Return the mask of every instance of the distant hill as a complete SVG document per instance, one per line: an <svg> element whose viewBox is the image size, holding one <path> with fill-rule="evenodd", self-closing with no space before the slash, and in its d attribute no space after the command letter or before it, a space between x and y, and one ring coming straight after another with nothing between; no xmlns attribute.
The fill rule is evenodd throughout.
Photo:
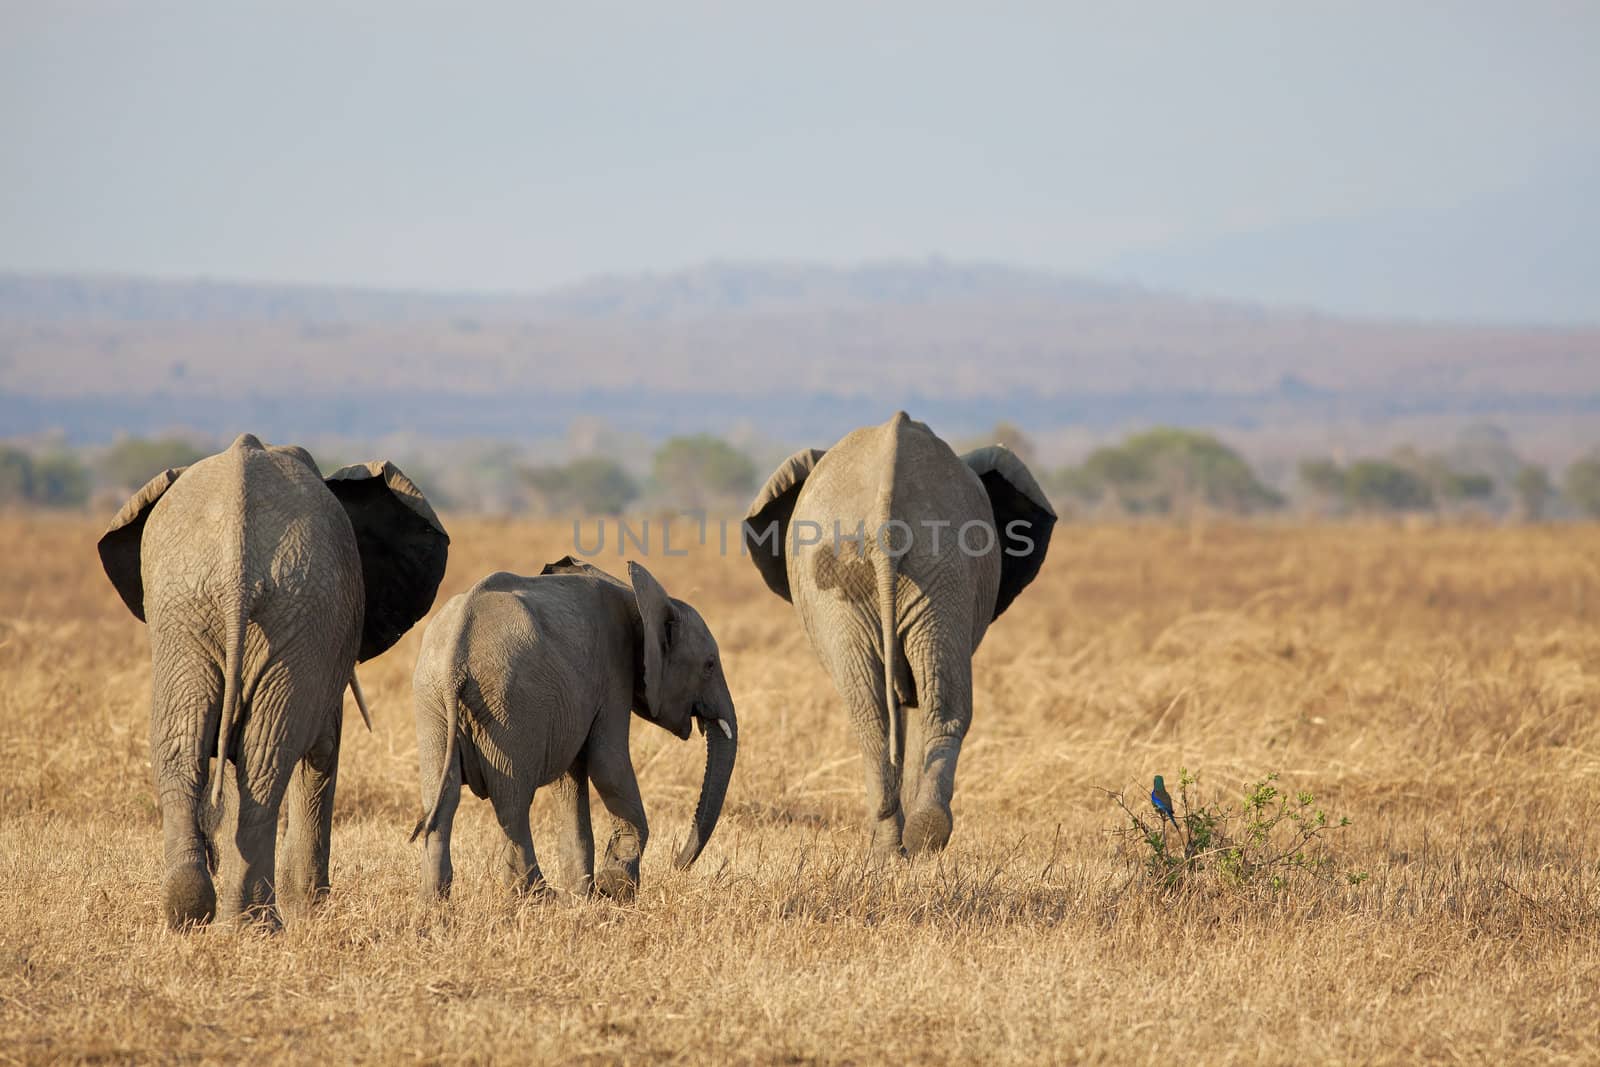
<svg viewBox="0 0 1600 1067"><path fill-rule="evenodd" d="M553 433L579 414L621 419L644 432L711 429L750 419L775 436L814 436L901 405L947 412L947 423L980 426L1018 412L1033 426L1117 426L1160 421L1249 426L1392 419L1401 415L1586 417L1600 411L1600 328L1510 328L1367 320L1211 301L1000 266L932 261L841 268L775 264L713 264L671 273L606 277L536 294L446 294L196 281L0 275L0 437L57 427L80 439L172 425L211 427L337 425L356 433L523 436Z"/></svg>
<svg viewBox="0 0 1600 1067"><path fill-rule="evenodd" d="M481 296L283 284L155 279L121 276L32 275L0 272L0 322L42 324L162 324L402 321L435 319L478 309L488 301Z"/></svg>
<svg viewBox="0 0 1600 1067"><path fill-rule="evenodd" d="M1154 302L1160 298L1139 289L990 264L960 265L936 259L921 263L879 263L844 269L807 265L715 263L669 273L601 276L559 289L532 302L548 314L650 321L681 321L707 316L734 314L775 314L848 308L909 307L929 309L938 305L990 301L1003 305L1024 302L1071 306L1123 301Z"/></svg>
<svg viewBox="0 0 1600 1067"><path fill-rule="evenodd" d="M809 265L715 263L668 273L600 276L538 294L450 293L286 284L0 273L0 321L100 323L311 322L406 322L476 314L491 320L579 318L583 319L676 320L731 313L758 313L847 306L900 305L925 306L956 300L1101 301L1114 298L1151 299L1143 290L994 265L955 265L936 260L918 264L883 263L843 269Z"/></svg>

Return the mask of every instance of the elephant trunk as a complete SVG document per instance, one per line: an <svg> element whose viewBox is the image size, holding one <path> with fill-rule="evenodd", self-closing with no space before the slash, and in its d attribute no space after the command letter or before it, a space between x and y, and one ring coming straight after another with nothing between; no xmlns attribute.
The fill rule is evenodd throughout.
<svg viewBox="0 0 1600 1067"><path fill-rule="evenodd" d="M706 767L690 836L674 860L675 869L685 870L694 863L711 837L718 822L736 758L737 744L737 726L731 701L719 715L705 708L699 715L701 729L706 738L707 754Z"/></svg>

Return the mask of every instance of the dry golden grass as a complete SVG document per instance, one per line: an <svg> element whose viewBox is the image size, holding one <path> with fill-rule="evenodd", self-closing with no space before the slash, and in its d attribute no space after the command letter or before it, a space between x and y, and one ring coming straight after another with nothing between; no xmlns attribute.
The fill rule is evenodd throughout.
<svg viewBox="0 0 1600 1067"><path fill-rule="evenodd" d="M1201 538L1164 526L1062 526L1042 576L992 631L977 660L976 720L960 766L953 845L940 859L873 869L864 853L859 765L846 721L789 608L766 593L748 562L703 553L648 562L670 591L697 604L719 637L740 714L743 747L723 823L697 868L677 875L667 862L690 817L702 752L638 723L633 748L654 833L638 903L509 901L491 881L494 826L487 804L468 798L457 821L457 897L441 914L416 901L419 852L405 837L419 807L408 689L420 628L362 673L377 727L368 735L350 710L337 804L332 900L279 935L166 932L158 916L159 834L147 764L148 659L145 631L118 603L92 552L98 521L13 515L0 527L0 1061L66 1060L992 1062L1600 1061L1600 528L1210 527ZM1185 765L1224 797L1269 769L1356 821L1332 840L1339 866L1370 872L1367 882L1300 880L1278 895L1207 885L1173 896L1154 891L1108 833L1117 814L1097 787L1140 787ZM570 527L456 519L447 596L493 568L529 571L569 549ZM550 830L535 802L535 840L549 853Z"/></svg>

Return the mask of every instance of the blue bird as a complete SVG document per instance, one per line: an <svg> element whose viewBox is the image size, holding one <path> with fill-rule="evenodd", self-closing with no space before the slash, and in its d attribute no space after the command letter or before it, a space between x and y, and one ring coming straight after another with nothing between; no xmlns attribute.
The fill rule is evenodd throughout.
<svg viewBox="0 0 1600 1067"><path fill-rule="evenodd" d="M1173 802L1165 786L1163 776L1156 774L1150 798L1151 802L1163 820L1170 821L1175 829L1179 827L1175 818Z"/></svg>

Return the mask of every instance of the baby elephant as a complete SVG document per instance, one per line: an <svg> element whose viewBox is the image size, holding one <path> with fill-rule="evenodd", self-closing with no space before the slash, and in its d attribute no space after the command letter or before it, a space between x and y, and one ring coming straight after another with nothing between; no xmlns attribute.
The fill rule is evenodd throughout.
<svg viewBox="0 0 1600 1067"><path fill-rule="evenodd" d="M555 782L560 804L559 852L563 879L574 892L632 898L648 830L629 751L630 709L686 741L696 718L707 741L707 764L690 838L674 861L679 870L694 863L717 824L736 756L737 725L715 640L699 614L686 603L671 598L643 566L629 562L632 587L590 565L565 557L532 578L496 572L449 601L426 629L413 682L423 804L432 804L411 835L425 837L423 893L445 898L451 885L450 834L462 782L491 802L506 838L501 873L516 891L545 890L529 829L529 810L536 788ZM596 877L589 804L591 780L614 821L603 865Z"/></svg>

